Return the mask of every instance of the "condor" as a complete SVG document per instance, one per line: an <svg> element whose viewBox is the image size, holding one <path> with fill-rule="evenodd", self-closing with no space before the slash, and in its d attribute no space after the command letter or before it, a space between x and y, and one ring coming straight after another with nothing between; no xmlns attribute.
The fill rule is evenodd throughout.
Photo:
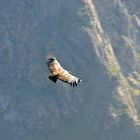
<svg viewBox="0 0 140 140"><path fill-rule="evenodd" d="M47 58L49 59L48 60L46 64L48 65L48 67L50 74L48 77L49 77L49 79L55 83L56 83L58 79L69 84L74 87L78 85L82 80L79 78L73 75L72 74L72 73L64 69L63 68L59 63L55 57L51 56Z"/></svg>

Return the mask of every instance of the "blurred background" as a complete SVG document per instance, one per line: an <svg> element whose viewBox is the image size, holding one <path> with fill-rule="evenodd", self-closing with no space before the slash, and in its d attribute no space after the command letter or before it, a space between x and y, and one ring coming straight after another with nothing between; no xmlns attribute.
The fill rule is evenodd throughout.
<svg viewBox="0 0 140 140"><path fill-rule="evenodd" d="M8 1L0 0L0 139L3 140L90 140L140 140L140 128L139 123L140 111L140 45L140 0L134 0L66 0L12 0ZM60 81L55 84L48 79L48 70L46 64L46 58L50 53L56 57L63 67L82 79L82 83L74 88Z"/></svg>

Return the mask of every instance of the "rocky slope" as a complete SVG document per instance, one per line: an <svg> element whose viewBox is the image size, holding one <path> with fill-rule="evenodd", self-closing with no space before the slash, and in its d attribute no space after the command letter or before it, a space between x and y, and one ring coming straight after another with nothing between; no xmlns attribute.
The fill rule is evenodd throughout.
<svg viewBox="0 0 140 140"><path fill-rule="evenodd" d="M100 140L105 139L110 140L114 139L118 140L140 140L139 128L140 118L140 111L139 107L140 103L140 50L139 45L140 29L140 13L139 8L140 2L137 0L132 1L120 0L68 0L67 2L63 0L20 0L22 1L13 0L9 2L5 1L0 2L0 93L0 139L9 140L13 139L28 140L44 140L48 139L53 140L68 140L75 139L86 140L84 139L93 140L93 139ZM77 88L73 88L59 81L56 85L47 79L46 57L49 53L55 55L64 67L80 77L83 81Z"/></svg>
<svg viewBox="0 0 140 140"><path fill-rule="evenodd" d="M109 38L107 34L103 29L99 20L96 9L92 1L90 0L85 2L86 4L87 13L91 22L90 26L87 31L89 34L93 43L93 47L95 48L97 56L99 57L100 61L104 64L108 71L111 76L115 77L118 84L116 88L117 92L121 97L120 98L125 106L126 106L128 115L137 123L139 123L139 121L137 109L135 104L134 101L133 95L139 95L139 79L138 81L139 73L139 69L138 64L139 66L137 55L137 47L138 45L136 41L138 41L133 37L138 37L135 35L138 29L132 30L136 27L132 24L131 17L128 13L128 12L125 6L119 1L113 4L118 5L118 9L124 10L126 10L120 14L122 15L117 15L121 17L125 16L128 17L129 22L123 24L128 24L131 28L126 27L128 32L126 35L122 34L118 35L117 37L120 42L121 42L119 45L123 47L119 49L125 55L115 54L112 45L118 45L118 44L110 43L114 41L111 37ZM132 35L129 33L133 33ZM113 17L112 20L114 20Z"/></svg>

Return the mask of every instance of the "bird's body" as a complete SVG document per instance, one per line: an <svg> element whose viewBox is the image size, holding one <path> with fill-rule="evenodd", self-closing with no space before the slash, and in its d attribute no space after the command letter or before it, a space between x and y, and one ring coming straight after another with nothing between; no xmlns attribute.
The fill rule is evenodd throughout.
<svg viewBox="0 0 140 140"><path fill-rule="evenodd" d="M49 57L47 63L49 71L50 72L49 79L56 83L58 79L71 85L74 87L74 86L78 86L76 85L81 82L81 79L76 77L77 76L72 75L71 72L68 71L64 69L63 68L56 59L55 57Z"/></svg>

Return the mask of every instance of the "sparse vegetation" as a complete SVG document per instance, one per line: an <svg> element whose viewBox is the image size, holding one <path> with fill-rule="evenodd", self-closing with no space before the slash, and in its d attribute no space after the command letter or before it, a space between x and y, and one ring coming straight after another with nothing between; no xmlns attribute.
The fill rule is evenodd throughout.
<svg viewBox="0 0 140 140"><path fill-rule="evenodd" d="M89 14L88 14L91 21L91 24L88 30L87 31L93 43L93 46L96 52L96 53L100 60L105 66L107 70L110 77L116 77L117 80L119 84L117 88L118 95L120 95L122 102L125 106L125 110L127 106L127 111L126 111L130 118L132 118L134 121L139 120L138 117L137 111L133 98L134 95L139 95L140 93L139 89L138 89L132 86L136 84L137 84L137 80L136 80L131 76L127 78L123 73L121 69L121 67L118 62L114 52L113 53L113 48L110 41L109 40L105 34L102 34L102 32L104 32L99 19L98 18L95 7L94 7L93 3L89 0L88 2L87 0L87 7L86 7ZM122 35L123 44L129 47L133 46L135 44L132 39L127 37L127 36ZM131 56L135 56L134 51L132 53L133 55ZM132 49L133 48L129 49L132 50ZM94 45L95 44L97 45Z"/></svg>

